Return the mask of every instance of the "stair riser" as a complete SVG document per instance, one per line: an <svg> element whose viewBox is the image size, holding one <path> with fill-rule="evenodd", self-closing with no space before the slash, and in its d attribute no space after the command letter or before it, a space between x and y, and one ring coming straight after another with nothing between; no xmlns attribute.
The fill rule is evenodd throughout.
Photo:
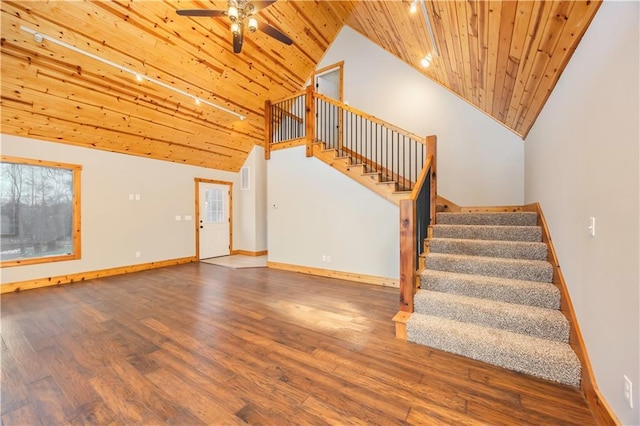
<svg viewBox="0 0 640 426"><path fill-rule="evenodd" d="M506 311L502 311L469 304L462 304L446 302L426 297L415 300L415 312L488 327L560 342L567 343L569 336L569 324L562 315L553 315L549 318L534 316Z"/></svg>
<svg viewBox="0 0 640 426"><path fill-rule="evenodd" d="M426 268L465 274L471 274L487 276L541 282L552 282L553 274L553 270L551 264L538 265L518 264L497 261L489 261L473 259L459 259L435 258L428 254L425 261Z"/></svg>
<svg viewBox="0 0 640 426"><path fill-rule="evenodd" d="M519 242L506 242L474 240L460 240L436 238L429 241L429 251L434 253L457 254L461 255L480 256L504 258L538 260L547 260L547 246L543 243Z"/></svg>
<svg viewBox="0 0 640 426"><path fill-rule="evenodd" d="M449 293L478 298L551 309L559 309L560 305L560 295L558 289L551 284L545 283L541 283L536 285L508 286L497 283L472 281L461 278L444 278L429 276L427 270L421 277L421 288L423 289Z"/></svg>
<svg viewBox="0 0 640 426"><path fill-rule="evenodd" d="M526 212L502 213L444 213L437 213L436 220L436 224L459 225L487 225L510 226L537 226L537 214Z"/></svg>
<svg viewBox="0 0 640 426"><path fill-rule="evenodd" d="M579 386L581 370L580 362L567 344L528 337L521 337L517 334L499 330L493 330L470 324L463 324L459 326L449 327L441 323L452 324L456 321L438 319L436 322L429 320L423 321L420 314L414 314L407 324L407 337L409 341L474 359L501 367L553 381L576 387Z"/></svg>
<svg viewBox="0 0 640 426"><path fill-rule="evenodd" d="M491 226L455 225L434 225L432 228L434 238L444 238L503 241L516 241L539 242L542 240L542 232L540 227L527 226L523 227Z"/></svg>

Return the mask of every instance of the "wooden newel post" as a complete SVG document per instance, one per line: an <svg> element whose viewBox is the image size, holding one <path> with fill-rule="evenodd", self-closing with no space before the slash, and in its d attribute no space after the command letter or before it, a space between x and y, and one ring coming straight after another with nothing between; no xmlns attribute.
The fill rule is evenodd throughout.
<svg viewBox="0 0 640 426"><path fill-rule="evenodd" d="M306 115L305 119L306 127L306 156L309 157L313 156L312 145L315 140L315 107L314 94L315 94L313 85L312 84L306 87L305 106L305 111Z"/></svg>
<svg viewBox="0 0 640 426"><path fill-rule="evenodd" d="M265 103L264 113L265 121L265 138L264 142L265 156L265 160L270 160L270 151L272 135L272 105L270 100L266 100Z"/></svg>
<svg viewBox="0 0 640 426"><path fill-rule="evenodd" d="M415 228L416 216L414 200L410 199L400 200L400 278L400 310L406 312L413 313L414 277L416 269L416 259L415 255L416 243L416 235Z"/></svg>

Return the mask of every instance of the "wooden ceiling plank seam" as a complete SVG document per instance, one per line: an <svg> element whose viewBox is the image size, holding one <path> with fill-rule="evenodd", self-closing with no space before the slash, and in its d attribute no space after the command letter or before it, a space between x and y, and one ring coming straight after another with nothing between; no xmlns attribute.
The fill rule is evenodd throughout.
<svg viewBox="0 0 640 426"><path fill-rule="evenodd" d="M33 106L31 113L57 119L78 125L116 132L123 135L140 138L154 142L186 147L205 152L213 153L227 157L231 157L231 155L217 151L205 150L191 144L178 142L173 140L161 139L148 133L144 135L137 134L129 130L131 126L119 124L108 128L99 124L105 120L110 121L130 123L131 118L123 114L119 118L117 113L100 108L96 112L94 108L89 108L79 109L76 115L70 115L59 110L55 105L49 107L50 95L27 88L23 88L23 93L29 93L28 96L32 101Z"/></svg>
<svg viewBox="0 0 640 426"><path fill-rule="evenodd" d="M446 37L440 10L436 8L436 4L434 0L430 0L427 5L432 19L432 26L434 33L434 37L438 46L439 55L436 61L438 67L443 70L442 74L446 76L446 80L444 79L438 81L450 90L456 93L459 93L459 89L457 84L457 80L451 69L448 65L451 60L449 53L449 47L446 43Z"/></svg>
<svg viewBox="0 0 640 426"><path fill-rule="evenodd" d="M516 123L515 128L519 129L523 127L530 107L530 103L539 87L546 68L551 56L550 51L557 41L561 33L561 30L565 23L566 12L571 9L573 3L559 1L554 3L551 13L551 19L548 19L542 29L533 66L525 84L525 90L520 101L521 106L524 103L527 107L522 109L523 112Z"/></svg>
<svg viewBox="0 0 640 426"><path fill-rule="evenodd" d="M488 20L486 16L486 10L485 1L482 0L477 2L476 8L478 17L477 20L478 29L477 46L477 54L478 66L477 64L478 79L480 86L478 90L478 105L481 110L486 111L487 83L486 79L488 30Z"/></svg>
<svg viewBox="0 0 640 426"><path fill-rule="evenodd" d="M503 115L501 117L504 123L508 122L513 91L515 87L520 60L528 26L530 16L530 12L534 3L520 0L516 6L516 11L513 20L513 26L510 45L508 55L504 81L500 101L499 109ZM525 19L521 19L524 15Z"/></svg>
<svg viewBox="0 0 640 426"><path fill-rule="evenodd" d="M232 101L233 97L232 94L226 94L207 92L210 95L204 96L201 95L205 90L198 86L201 98L222 104L231 109L238 109L243 110L247 107L239 103ZM176 75L166 70L147 61L146 64L147 67L155 68L160 72L181 81L186 84L185 89L189 90L188 84L183 76ZM130 57L130 55L123 51L115 48L110 45L104 45L126 56ZM255 78L247 75L243 75L247 81L251 81ZM167 78L168 83L175 85L177 81ZM162 81L163 79L162 75L153 75ZM263 102L257 102L256 107L259 105L263 108ZM123 42L118 44L126 45L125 40L120 40ZM256 111L247 109L247 112L251 112ZM165 65L169 68L169 62ZM85 35L83 36L87 37L89 36ZM290 81L288 79L284 81ZM209 96L213 94L213 97Z"/></svg>
<svg viewBox="0 0 640 426"><path fill-rule="evenodd" d="M86 35L80 33L76 33L75 32L74 37L83 36L81 37L86 37ZM220 103L221 104L223 104L224 99L213 99L213 101L216 101ZM227 106L228 106L233 109L234 105L230 104L232 103L227 102ZM175 85L175 81L171 81L169 82ZM121 53L125 55L127 54L123 52L122 52ZM161 80L163 78L159 76L158 76ZM236 104L235 107L240 107L237 105ZM116 51L120 51L116 49ZM202 98L205 99L205 97Z"/></svg>
<svg viewBox="0 0 640 426"><path fill-rule="evenodd" d="M549 1L543 2L536 2L530 22L525 43L524 54L520 62L518 76L510 105L515 106L518 112L513 117L513 121L506 124L514 130L518 121L523 112L521 99L523 99L525 93L527 81L527 77L530 73L533 66L536 55L538 45L543 32L541 28L547 20L552 9L553 2Z"/></svg>
<svg viewBox="0 0 640 426"><path fill-rule="evenodd" d="M461 56L460 47L457 34L458 28L454 19L455 15L455 11L451 11L453 6L455 9L455 2L450 2L444 3L440 2L439 4L443 7L441 15L443 28L446 28L445 35L445 42L449 55L449 67L452 71L452 75L456 81L457 93L461 96L465 97L465 90L466 86L463 81L463 69L460 56Z"/></svg>
<svg viewBox="0 0 640 426"><path fill-rule="evenodd" d="M502 122L506 121L507 112L501 108L503 104L502 98L507 71L507 67L509 59L509 54L513 33L515 17L517 9L517 2L506 1L502 3L501 12L501 17L499 29L499 40L497 56L497 64L495 78L496 81L493 94L494 99L492 105L491 115L495 117Z"/></svg>
<svg viewBox="0 0 640 426"><path fill-rule="evenodd" d="M63 75L64 83L84 89L93 96L100 95L104 96L101 106L108 106L115 99L117 100L116 107L121 102L127 102L131 107L127 108L130 112L132 107L135 112L140 107L145 107L147 112L152 114L153 118L139 118L167 127L167 125L162 123L161 117L154 117L155 113L161 113L155 108L151 108L145 105L147 101L136 93L128 93L122 92L118 95L103 92L95 89L96 86L100 87L99 81L92 86L88 86L75 82L77 75L73 75L67 76ZM186 109L189 111L188 116L184 111L180 111L177 115L184 115L186 120L190 122L204 127L208 129L220 129L220 131L229 132L228 126L223 126L203 118L201 114L196 113L198 107L193 107ZM49 91L55 88L55 83L61 78L49 74L41 70L36 70L35 74L27 69L18 74L18 80L22 82L37 82L32 78L47 77L52 81L45 85ZM163 113L172 112L175 119L176 117L175 112L177 105L172 108L163 103L159 106L166 110ZM75 95L72 93L66 97L71 100ZM180 130L175 126L170 128L173 130ZM84 81L87 77L87 72L83 76ZM50 71L57 72L53 69L49 68ZM59 95L60 99L65 96ZM163 101L159 97L158 101ZM35 77L28 78L30 75ZM111 109L116 110L115 106ZM108 89L112 89L111 85Z"/></svg>
<svg viewBox="0 0 640 426"><path fill-rule="evenodd" d="M463 80L465 84L467 96L472 104L476 104L476 92L474 88L472 68L470 57L469 42L469 20L467 14L467 6L466 2L455 2L457 26L459 34L459 38L463 70Z"/></svg>
<svg viewBox="0 0 640 426"><path fill-rule="evenodd" d="M513 78L512 85L508 94L508 112L505 124L511 123L518 110L519 105L514 104L514 100L517 96L515 92L518 86L517 81L522 78L521 74L525 60L525 48L527 44L529 28L534 15L533 10L536 3L527 1L518 1L518 9L515 22L514 31L514 39L509 54L518 65L514 75L510 76ZM503 94L503 100L506 100L507 94Z"/></svg>
<svg viewBox="0 0 640 426"><path fill-rule="evenodd" d="M128 145L123 145L118 141L118 137L110 136L106 138L100 135L104 131L111 133L110 129L103 129L77 122L77 129L60 131L65 126L60 126L60 119L36 113L28 113L30 123L25 134L34 134L33 129L43 132L47 132L53 136L49 140L80 146L127 154L131 154L153 158L161 157L171 158L173 153L182 152L179 157L175 157L172 161L181 163L186 161L190 164L205 165L213 161L209 158L221 157L220 154L182 147L178 145L158 144L153 144L152 150L143 150L136 148L144 145L135 143L131 149ZM71 139L66 139L64 135L69 132L73 133ZM76 138L78 134L86 136L86 141ZM25 110L19 109L18 114L25 114ZM3 132L7 125L3 120ZM151 147L152 141L147 140L147 144ZM11 107L7 106L9 113L11 113ZM81 128L88 128L84 133ZM185 156L186 152L190 155Z"/></svg>
<svg viewBox="0 0 640 426"><path fill-rule="evenodd" d="M449 25L446 8L446 3L432 1L435 19L434 24L435 30L439 44L439 51L442 57L443 65L447 71L451 90L461 96L462 96L462 90L460 77L456 71L455 50L454 52L450 33L447 29Z"/></svg>
<svg viewBox="0 0 640 426"><path fill-rule="evenodd" d="M486 107L485 112L492 116L494 98L494 94L496 89L496 80L498 64L498 53L500 37L499 31L500 27L501 11L502 2L498 1L492 0L487 3L488 11L488 24L489 28L488 47L488 57L486 77L487 81L487 86Z"/></svg>
<svg viewBox="0 0 640 426"><path fill-rule="evenodd" d="M601 1L596 1L592 2L578 2L574 4L560 35L554 49L555 51L559 50L564 53L560 55L554 52L547 65L547 69L551 68L551 72L545 72L540 85L545 90L538 90L530 103L530 107L526 118L523 122L522 129L523 137L525 137L532 127L565 68L576 49L579 42L583 36L589 23L591 22L602 3Z"/></svg>
<svg viewBox="0 0 640 426"><path fill-rule="evenodd" d="M108 102L101 102L98 105L92 104L81 99L74 99L75 94L68 95L67 92L56 94L56 89L54 84L46 84L35 85L46 87L46 95L59 98L58 100L51 100L54 104L59 104L61 100L67 99L82 105L83 107L94 108L103 112L106 111L115 114L122 114L118 111L122 108L110 107ZM166 125L161 121L157 119L151 119L143 117L137 117L131 113L131 108L124 108L128 111L126 115L129 123L132 120L140 120L145 122L145 128L150 129L154 127L162 127L179 132L186 132L185 127L181 128ZM23 89L25 83L33 83L33 77L29 78L29 73L24 72L20 74L20 80L15 87L5 78L3 82L3 89L8 89L14 92L21 91L31 91L32 89ZM229 132L224 128L220 130L222 136L229 137ZM100 92L92 91L92 96L100 95ZM232 147L220 146L230 150L237 150ZM40 71L38 75L42 76L47 75ZM109 102L111 96L105 95ZM128 102L123 97L121 101ZM165 140L165 142L174 142L171 140ZM210 130L210 128L204 126L202 127ZM80 105L75 107L80 110ZM164 134L164 132L155 132L157 133ZM55 83L55 77L52 82ZM115 120L117 123L121 120ZM88 91L83 92L88 94Z"/></svg>
<svg viewBox="0 0 640 426"><path fill-rule="evenodd" d="M479 70L480 62L478 50L478 42L480 38L480 34L478 26L479 19L478 14L478 0L470 0L466 2L466 8L467 22L469 35L467 39L469 58L470 74L473 98L473 102L477 107L481 107L481 91L484 84L480 78L480 74Z"/></svg>

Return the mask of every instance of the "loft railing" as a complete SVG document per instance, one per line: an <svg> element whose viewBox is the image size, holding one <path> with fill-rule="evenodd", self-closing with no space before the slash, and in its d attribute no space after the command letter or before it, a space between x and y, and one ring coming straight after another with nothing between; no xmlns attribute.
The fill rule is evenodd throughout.
<svg viewBox="0 0 640 426"><path fill-rule="evenodd" d="M353 164L362 164L366 171L380 173L382 181L397 181L399 190L410 192L408 197L400 201L400 311L413 312L413 297L418 288L417 271L422 266L420 260L425 248L428 226L435 223L436 201L436 136L429 136L425 139L333 99L314 92L310 85L306 91L297 93L277 101L265 102L265 157L269 160L271 150L297 145L306 144L307 156L311 156L313 143L323 143L327 149L336 149L338 156L350 157Z"/></svg>
<svg viewBox="0 0 640 426"><path fill-rule="evenodd" d="M300 92L277 101L265 103L266 116L266 157L270 158L270 150L301 143L303 139L307 145L307 155L311 156L313 143L323 143L327 149L336 149L338 156L350 157L353 164L362 164L368 172L380 172L382 181L396 181L400 191L411 191L425 163L427 150L423 138L326 96L314 92L310 85L305 92Z"/></svg>

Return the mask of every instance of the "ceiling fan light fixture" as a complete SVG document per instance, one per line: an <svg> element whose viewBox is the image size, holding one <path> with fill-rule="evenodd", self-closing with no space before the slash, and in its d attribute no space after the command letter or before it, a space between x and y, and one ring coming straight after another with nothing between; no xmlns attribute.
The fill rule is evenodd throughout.
<svg viewBox="0 0 640 426"><path fill-rule="evenodd" d="M256 18L252 17L251 16L248 20L248 27L249 31L253 33L254 32L256 31L258 26L258 22Z"/></svg>
<svg viewBox="0 0 640 426"><path fill-rule="evenodd" d="M231 31L234 35L238 35L240 32L240 25L236 22L232 22L231 27Z"/></svg>
<svg viewBox="0 0 640 426"><path fill-rule="evenodd" d="M233 6L229 6L228 13L228 15L231 21L234 22L238 19L238 15L239 16L237 7Z"/></svg>

